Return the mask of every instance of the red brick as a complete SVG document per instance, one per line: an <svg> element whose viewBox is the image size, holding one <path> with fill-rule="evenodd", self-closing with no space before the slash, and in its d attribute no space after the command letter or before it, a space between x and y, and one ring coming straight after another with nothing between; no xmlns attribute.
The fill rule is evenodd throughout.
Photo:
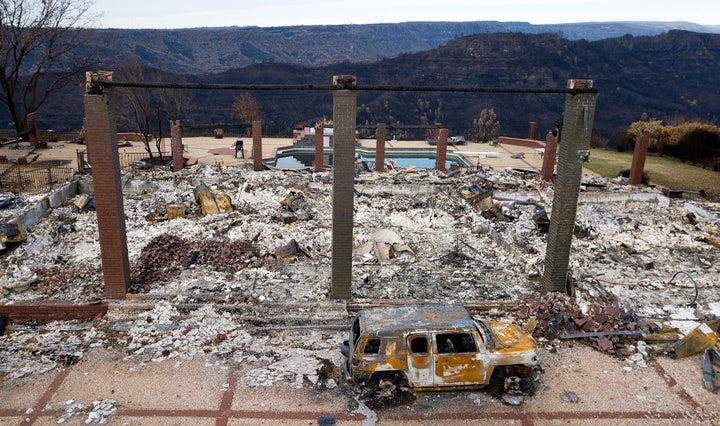
<svg viewBox="0 0 720 426"><path fill-rule="evenodd" d="M6 316L9 320L17 322L28 321L37 321L46 322L60 320L67 320L90 319L108 312L108 303L92 304L83 304L81 305L63 301L44 301L42 302L27 302L15 303L11 305L0 305L0 316Z"/></svg>
<svg viewBox="0 0 720 426"><path fill-rule="evenodd" d="M435 169L441 171L445 171L445 166L447 155L447 147L448 133L448 129L440 129L436 153L436 160Z"/></svg>

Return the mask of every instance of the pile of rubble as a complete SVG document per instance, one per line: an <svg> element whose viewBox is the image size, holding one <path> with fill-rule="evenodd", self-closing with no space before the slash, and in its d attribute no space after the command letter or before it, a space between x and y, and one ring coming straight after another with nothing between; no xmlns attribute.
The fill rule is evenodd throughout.
<svg viewBox="0 0 720 426"><path fill-rule="evenodd" d="M206 240L186 240L177 236L168 234L162 234L152 239L133 262L131 266L132 275L131 280L137 291L148 291L155 283L167 280L167 277L175 275L186 269L201 265L214 271L228 274L231 280L235 273L242 269L260 267L261 260L248 242L244 241L224 239Z"/></svg>
<svg viewBox="0 0 720 426"><path fill-rule="evenodd" d="M548 293L540 298L538 302L529 304L527 308L516 314L516 318L522 322L532 318L536 323L533 333L534 337L546 341L552 341L558 339L588 339L594 348L621 357L631 356L643 331L643 327L647 333L660 329L659 325L651 322L639 324L637 316L611 304L594 302L591 313L582 313L573 299L563 293Z"/></svg>
<svg viewBox="0 0 720 426"><path fill-rule="evenodd" d="M472 303L495 302L520 306L534 300L523 316L539 320L536 335L552 340L576 332L632 331L639 321L674 326L687 333L709 315L720 315L720 204L697 199L669 199L656 189L629 187L624 179L586 178L580 198L570 269L578 281L575 301L556 295L539 298L539 282L545 257L548 214L552 214L553 188L522 172L489 170L467 173L396 169L389 173L362 173L355 178L353 300ZM117 348L138 362L204 356L240 367L243 384L264 385L280 381L302 386L332 386L343 363L339 348L347 318L335 318L335 328L260 327L261 318L251 321L229 307L244 304L243 312L271 307L278 315L291 307L328 302L331 275L332 207L331 174L302 171L248 171L243 169L199 166L177 172L127 173L122 176L133 291L149 302L146 310L135 311L118 302L107 317L88 323L10 324L0 340L0 377L17 378L75 362L88 350L98 347ZM8 246L0 258L0 303L55 299L84 303L103 297L96 213L92 209L69 203L54 209L27 233L23 242ZM595 336L599 350L626 353L633 335ZM218 207L212 214L198 201L199 185ZM669 278L682 269L694 282L683 277L668 284ZM312 307L297 317L314 318ZM14 210L28 201L14 203ZM22 278L24 286L12 286Z"/></svg>

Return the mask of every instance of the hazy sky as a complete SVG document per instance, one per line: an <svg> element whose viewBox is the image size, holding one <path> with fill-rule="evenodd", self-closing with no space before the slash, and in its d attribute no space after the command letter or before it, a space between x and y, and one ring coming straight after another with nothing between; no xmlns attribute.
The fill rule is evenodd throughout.
<svg viewBox="0 0 720 426"><path fill-rule="evenodd" d="M720 24L720 0L659 0L647 1L625 0L442 0L438 1L416 0L389 1L371 0L348 1L308 0L301 1L293 0L95 0L94 10L104 14L100 22L100 28L179 28L223 26L274 26L297 25L386 23L413 21L479 21L483 20L522 21L538 24L601 21L683 21L714 25Z"/></svg>

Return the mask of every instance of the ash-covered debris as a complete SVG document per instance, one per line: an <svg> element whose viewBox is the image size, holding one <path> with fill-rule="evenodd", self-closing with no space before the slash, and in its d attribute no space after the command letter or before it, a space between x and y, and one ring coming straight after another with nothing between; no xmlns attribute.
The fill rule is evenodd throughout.
<svg viewBox="0 0 720 426"><path fill-rule="evenodd" d="M109 315L95 322L61 322L37 325L10 323L0 341L3 358L1 376L13 379L75 362L93 347L115 348L139 363L206 355L212 362L227 363L239 368L241 382L254 387L281 382L297 386L329 387L343 360L338 347L343 332L319 326L275 327L266 306L283 311L294 305L326 303L330 289L332 245L332 177L330 173L271 171L258 172L201 165L176 172L158 170L151 175L122 174L129 258L132 264L135 297L148 297L149 310L134 310L119 301ZM357 255L353 262L352 291L353 299L471 303L479 301L495 301L521 304L540 300L539 279L543 273L547 236L547 217L552 218L552 186L515 171L489 170L448 175L429 170L394 170L388 173L360 173L356 178L354 206L354 248L371 247L369 252ZM578 277L593 276L595 285L578 284L575 305L562 305L579 331L591 326L574 321L592 314L591 301L600 297L609 305L637 315L638 321L683 321L688 324L709 314L720 315L720 205L700 199L669 199L656 189L629 187L624 179L585 178L577 213L577 233L572 243L570 270ZM0 282L17 282L15 276L32 278L25 289L0 286L0 303L58 299L80 303L103 297L96 211L69 204L53 209L25 234L25 239L0 253ZM233 209L204 216L193 192L202 183L210 193L223 193ZM21 197L1 213L6 222L15 211L41 198ZM694 277L696 286L683 277L667 283L679 269ZM254 319L227 306L242 303L244 312L259 312ZM697 289L695 304L687 307ZM387 230L381 239L376 231Z"/></svg>
<svg viewBox="0 0 720 426"><path fill-rule="evenodd" d="M13 380L29 376L41 374L59 367L65 367L76 364L83 356L86 350L103 345L104 333L96 328L91 324L78 322L58 322L43 324L16 324L8 325L5 334L0 337L0 350L3 354L3 361L0 365L0 376Z"/></svg>
<svg viewBox="0 0 720 426"><path fill-rule="evenodd" d="M120 325L108 323L109 329L114 331L114 337L120 345L127 348L127 358L139 362L155 362L168 359L180 361L204 355L216 363L232 364L236 369L240 382L248 386L268 386L282 381L302 388L310 382L313 386L322 387L333 386L340 378L339 370L328 369L327 364L340 365L341 354L335 354L339 337L335 332L330 333L318 331L283 329L272 331L259 330L231 313L216 311L209 303L183 316L170 302L158 302L151 312L129 324Z"/></svg>
<svg viewBox="0 0 720 426"><path fill-rule="evenodd" d="M95 423L102 424L106 424L111 416L117 413L116 401L111 399L93 401L91 405L80 403L73 400L67 400L63 408L63 414L59 416L56 422L58 424L62 424L74 417L86 416L84 423L89 424Z"/></svg>

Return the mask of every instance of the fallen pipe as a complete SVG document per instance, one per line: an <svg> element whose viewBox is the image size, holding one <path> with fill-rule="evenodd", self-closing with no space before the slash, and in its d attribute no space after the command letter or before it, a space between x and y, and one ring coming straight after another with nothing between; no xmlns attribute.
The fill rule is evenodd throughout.
<svg viewBox="0 0 720 426"><path fill-rule="evenodd" d="M682 274L681 273L686 275L694 285L695 293L693 299L686 306L690 307L694 307L697 305L696 303L698 295L698 286L697 284L689 273L685 271L677 271L671 278L667 283L667 285L670 285L677 276L677 275Z"/></svg>

